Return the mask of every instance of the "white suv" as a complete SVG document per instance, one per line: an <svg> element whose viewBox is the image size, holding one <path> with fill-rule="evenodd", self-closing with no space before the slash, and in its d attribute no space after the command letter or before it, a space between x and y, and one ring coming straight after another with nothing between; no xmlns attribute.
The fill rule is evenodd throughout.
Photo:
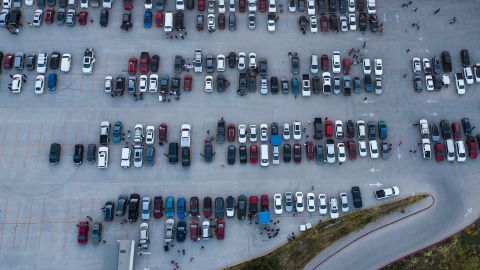
<svg viewBox="0 0 480 270"><path fill-rule="evenodd" d="M332 63L332 69L333 73L337 74L341 72L341 64L340 53L339 51L335 51L333 52Z"/></svg>

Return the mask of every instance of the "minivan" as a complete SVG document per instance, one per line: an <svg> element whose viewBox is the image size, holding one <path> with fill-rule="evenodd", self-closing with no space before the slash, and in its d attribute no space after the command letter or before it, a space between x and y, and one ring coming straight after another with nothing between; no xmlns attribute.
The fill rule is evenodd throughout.
<svg viewBox="0 0 480 270"><path fill-rule="evenodd" d="M268 145L266 144L262 144L261 147L261 154L260 165L263 167L267 167L269 164L269 152Z"/></svg>
<svg viewBox="0 0 480 270"><path fill-rule="evenodd" d="M164 28L165 32L172 32L173 26L173 13L171 11L167 11L165 14L165 21Z"/></svg>
<svg viewBox="0 0 480 270"><path fill-rule="evenodd" d="M311 57L311 73L313 74L317 74L319 70L318 61L318 56L315 54L314 53Z"/></svg>
<svg viewBox="0 0 480 270"><path fill-rule="evenodd" d="M455 150L454 143L452 139L447 139L445 142L445 146L447 157L447 161L453 162L455 159Z"/></svg>

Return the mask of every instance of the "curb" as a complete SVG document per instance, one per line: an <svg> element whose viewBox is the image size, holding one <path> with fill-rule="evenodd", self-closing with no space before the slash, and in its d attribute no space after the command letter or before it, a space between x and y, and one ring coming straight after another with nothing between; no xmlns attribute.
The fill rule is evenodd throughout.
<svg viewBox="0 0 480 270"><path fill-rule="evenodd" d="M420 213L427 210L432 207L435 203L435 199L433 195L429 194L429 197L433 198L432 199L432 203L428 206L424 208L412 213L398 219L367 232L354 239L331 254L326 258L319 263L314 267L311 269L316 269L332 257L339 253L346 248L359 240L371 234L372 233L382 229L412 216Z"/></svg>

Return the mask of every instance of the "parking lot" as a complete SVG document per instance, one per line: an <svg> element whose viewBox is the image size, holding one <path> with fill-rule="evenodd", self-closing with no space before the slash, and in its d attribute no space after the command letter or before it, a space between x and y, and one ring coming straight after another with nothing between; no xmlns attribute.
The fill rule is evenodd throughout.
<svg viewBox="0 0 480 270"><path fill-rule="evenodd" d="M205 197L270 194L301 191L306 195L314 185L316 194L325 192L328 196L350 191L351 186L358 185L362 190L365 208L376 204L373 191L377 182L384 186L399 185L402 196L417 192L431 192L439 198L437 206L449 215L449 220L428 220L432 233L425 244L447 235L478 216L478 182L475 178L479 171L476 159L464 163L438 164L432 160L424 161L420 154L418 128L411 126L420 119L439 122L443 119L458 120L467 116L474 126L479 124L478 110L479 84L469 85L466 96L458 96L454 84L437 92L416 93L412 87L412 56L430 57L449 49L453 59L453 71L460 70L459 50L469 49L472 63L480 62L479 39L471 19L474 15L476 1L444 2L440 13L434 16L436 1L423 1L416 12L403 8L395 0L377 1L377 13L384 25L384 36L360 32L303 34L298 30L297 13L281 13L276 32L267 34L262 13L257 19L257 29L248 30L246 13L237 16L237 31L196 32L194 22L197 11L186 11L185 22L189 35L184 39L167 40L161 28L143 29L143 3L137 3L133 11L134 28L127 32L121 31L121 2L114 3L108 28L100 28L98 21L99 9L88 8L94 24L71 27L44 24L39 28L24 26L19 35L13 36L1 28L2 52L51 52L72 53L72 71L68 74L59 74L59 84L56 93L35 96L33 89L35 74L30 72L21 94L12 94L7 89L12 72L3 71L0 75L0 186L0 257L4 266L16 269L75 269L115 269L117 249L115 239L138 239L138 224L120 224L118 219L103 225L106 244L77 247L75 224L89 215L95 220L102 220L101 208L106 200L115 200L119 194L136 192L143 196ZM103 92L105 75L126 74L128 58L146 51L161 57L159 74L173 74L173 61L176 54L192 58L196 48L202 48L204 53L255 52L259 58L267 57L270 76L291 78L289 52L298 52L300 59L300 74L309 72L308 60L311 54L332 54L336 49L345 57L351 48L359 48L365 57L383 59L383 94L317 95L306 97L278 94L260 95L259 91L242 97L237 94L238 72L226 69L225 76L232 84L225 93L204 93L204 75L193 74L193 91L183 92L179 101L159 103L157 96L147 93L144 99L136 101L129 95L113 98ZM255 124L301 120L304 125L316 117L347 120L386 121L389 129L389 141L393 146L388 160L364 158L341 165L318 165L303 158L301 164L284 164L263 168L249 164L226 166L226 145L216 145L217 156L212 164L205 163L200 156L208 129L214 134L217 122L222 116L229 123ZM272 214L273 220L280 220L278 237L268 240L256 230L260 226L227 219L225 240L177 243L168 253L163 252L164 219L151 221L151 256L136 257L136 269L169 269L171 260L179 261L182 269L216 269L263 253L285 241L288 234L307 222L317 222L324 217L305 213L295 217L286 214L277 217ZM165 146L157 146L157 164L153 167L120 169L120 144L110 147L110 168L101 171L95 165L85 164L76 167L72 162L73 146L78 143L97 143L101 120L113 123L118 119L131 131L136 123L158 125L165 121L169 126L169 140L180 140L180 124L192 124L192 165L187 168L168 164L163 155ZM93 75L82 75L81 60L86 47L93 47L97 56ZM53 141L63 145L62 162L57 166L48 165L49 146ZM32 19L34 7L23 7L25 23ZM393 250L385 257L393 259L402 252ZM360 65L353 65L352 73L362 74ZM411 22L420 21L420 31L411 27ZM178 255L175 249L186 249L186 256ZM458 18L455 24L447 24L453 15ZM464 216L465 210L472 207L474 213ZM413 147L418 153L409 153Z"/></svg>

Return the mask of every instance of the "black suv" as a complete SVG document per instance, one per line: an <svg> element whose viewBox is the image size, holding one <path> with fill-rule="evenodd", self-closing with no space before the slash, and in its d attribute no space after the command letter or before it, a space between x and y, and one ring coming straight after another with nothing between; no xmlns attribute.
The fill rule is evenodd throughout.
<svg viewBox="0 0 480 270"><path fill-rule="evenodd" d="M224 143L225 139L225 122L223 118L222 118L218 121L217 125L216 140L216 142L220 144Z"/></svg>
<svg viewBox="0 0 480 270"><path fill-rule="evenodd" d="M283 145L283 160L285 163L289 163L291 160L291 145L287 143Z"/></svg>
<svg viewBox="0 0 480 270"><path fill-rule="evenodd" d="M323 139L323 131L322 118L314 118L314 138L318 140Z"/></svg>
<svg viewBox="0 0 480 270"><path fill-rule="evenodd" d="M76 144L74 148L73 161L76 165L81 165L83 163L83 159L84 147L82 144Z"/></svg>
<svg viewBox="0 0 480 270"><path fill-rule="evenodd" d="M247 162L247 149L245 145L241 145L240 147L239 145L239 158L240 164L246 164Z"/></svg>
<svg viewBox="0 0 480 270"><path fill-rule="evenodd" d="M215 200L215 218L218 219L223 219L224 217L224 199L221 197L216 197Z"/></svg>
<svg viewBox="0 0 480 270"><path fill-rule="evenodd" d="M167 155L166 155L170 164L174 164L178 163L178 143L174 142L170 142L172 143L169 143L169 150Z"/></svg>
<svg viewBox="0 0 480 270"><path fill-rule="evenodd" d="M103 209L104 213L104 220L107 221L113 221L114 215L114 202L112 201L107 201Z"/></svg>
<svg viewBox="0 0 480 270"><path fill-rule="evenodd" d="M126 12L125 10L122 16L122 20L121 29L126 31L130 30L130 27L131 29L133 25L131 21L132 14L131 16L131 11L127 10Z"/></svg>
<svg viewBox="0 0 480 270"><path fill-rule="evenodd" d="M451 139L452 137L452 130L450 125L448 121L449 120L441 120L440 122L440 126L442 133L442 137L444 140Z"/></svg>
<svg viewBox="0 0 480 270"><path fill-rule="evenodd" d="M467 67L470 66L470 59L468 50L464 49L460 51L461 58L461 62L463 67Z"/></svg>
<svg viewBox="0 0 480 270"><path fill-rule="evenodd" d="M140 196L139 194L134 193L130 195L130 200L128 208L128 217L131 222L136 222L138 218L139 214Z"/></svg>
<svg viewBox="0 0 480 270"><path fill-rule="evenodd" d="M228 146L227 155L227 161L228 165L233 165L235 164L236 154L236 147L234 145L230 145Z"/></svg>
<svg viewBox="0 0 480 270"><path fill-rule="evenodd" d="M363 205L361 194L359 186L354 186L351 188L351 192L353 200L353 204L355 208L361 208Z"/></svg>
<svg viewBox="0 0 480 270"><path fill-rule="evenodd" d="M182 166L186 167L190 166L190 148L188 147L182 147L181 151L182 159Z"/></svg>
<svg viewBox="0 0 480 270"><path fill-rule="evenodd" d="M279 82L278 77L274 76L270 78L270 90L272 94L276 94L279 93Z"/></svg>
<svg viewBox="0 0 480 270"><path fill-rule="evenodd" d="M451 57L448 51L443 51L441 54L442 63L444 71L447 72L451 72L452 70L452 64Z"/></svg>
<svg viewBox="0 0 480 270"><path fill-rule="evenodd" d="M60 64L60 60L61 56L59 52L54 52L50 55L49 64L50 69L58 69Z"/></svg>
<svg viewBox="0 0 480 270"><path fill-rule="evenodd" d="M237 213L238 220L244 220L246 215L247 201L247 197L244 195L242 194L238 196Z"/></svg>
<svg viewBox="0 0 480 270"><path fill-rule="evenodd" d="M57 143L52 143L50 148L49 159L49 163L53 165L57 165L60 161L61 146Z"/></svg>
<svg viewBox="0 0 480 270"><path fill-rule="evenodd" d="M87 162L90 163L95 163L96 161L96 144L89 144L87 147Z"/></svg>
<svg viewBox="0 0 480 270"><path fill-rule="evenodd" d="M205 162L210 163L214 162L213 161L214 154L213 150L213 146L211 142L210 141L206 141L204 146L204 150L202 155L205 160Z"/></svg>

